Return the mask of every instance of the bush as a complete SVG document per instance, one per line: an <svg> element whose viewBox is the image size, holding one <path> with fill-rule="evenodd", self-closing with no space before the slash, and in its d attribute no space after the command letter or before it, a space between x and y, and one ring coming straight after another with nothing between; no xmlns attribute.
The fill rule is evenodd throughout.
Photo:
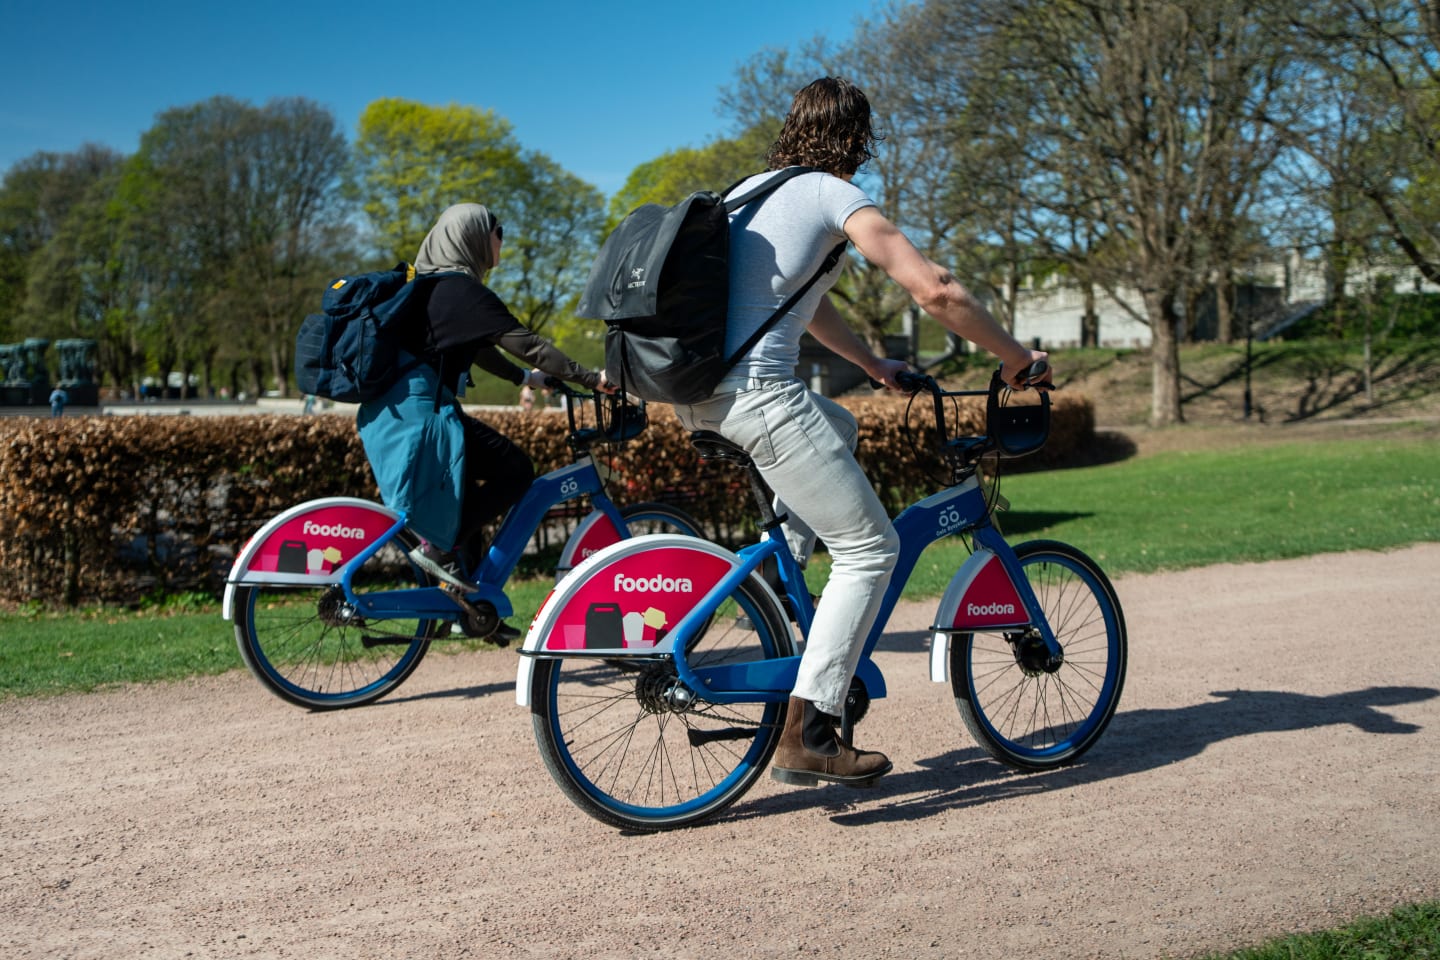
<svg viewBox="0 0 1440 960"><path fill-rule="evenodd" d="M301 501L328 496L379 497L351 416L334 414L318 416L14 418L0 421L0 601L74 605L83 601L131 605L144 599L199 591L218 596L234 555L250 535L275 514ZM679 505L698 518L713 538L732 543L753 534L753 508L743 474L727 466L698 463L683 427L666 406L651 408L651 429L621 448L596 448L613 499L622 504L656 500ZM882 396L843 401L860 423L859 459L892 513L937 488L911 450L904 431L905 399ZM571 462L563 420L552 411L482 410L476 413L529 452L541 473ZM1057 465L1082 452L1093 439L1093 409L1083 396L1056 395L1050 444L1040 454L1019 463L1031 468ZM565 535L587 506L565 505L552 513L556 525L539 536ZM975 403L958 409L962 432L979 432L984 408Z"/></svg>

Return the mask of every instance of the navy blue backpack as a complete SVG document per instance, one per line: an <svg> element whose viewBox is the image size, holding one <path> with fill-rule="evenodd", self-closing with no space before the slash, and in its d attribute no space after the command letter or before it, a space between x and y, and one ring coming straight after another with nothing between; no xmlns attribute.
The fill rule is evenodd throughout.
<svg viewBox="0 0 1440 960"><path fill-rule="evenodd" d="M359 403L380 397L407 370L420 362L409 356L403 364L395 333L409 316L414 295L421 284L414 281L414 267L402 262L392 269L339 277L326 289L322 301L322 312L305 317L296 339L294 369L297 387L301 392L340 402Z"/></svg>

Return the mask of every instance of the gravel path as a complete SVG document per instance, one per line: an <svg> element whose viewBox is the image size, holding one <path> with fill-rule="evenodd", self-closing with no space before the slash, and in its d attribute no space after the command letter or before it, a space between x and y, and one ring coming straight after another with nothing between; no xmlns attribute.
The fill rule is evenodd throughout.
<svg viewBox="0 0 1440 960"><path fill-rule="evenodd" d="M1079 765L1049 774L1014 775L969 742L946 687L928 682L924 632L932 607L906 604L877 656L892 688L859 729L860 744L888 751L897 767L874 791L786 788L766 778L719 821L658 837L624 835L584 816L563 799L538 760L527 715L513 703L514 652L432 656L393 698L356 711L310 715L270 696L247 674L0 705L0 955L9 958L249 957L342 958L637 957L1160 958L1236 947L1440 896L1440 656L1440 543L1413 548L1121 578L1117 583L1130 626L1131 665L1119 713L1103 740Z"/></svg>

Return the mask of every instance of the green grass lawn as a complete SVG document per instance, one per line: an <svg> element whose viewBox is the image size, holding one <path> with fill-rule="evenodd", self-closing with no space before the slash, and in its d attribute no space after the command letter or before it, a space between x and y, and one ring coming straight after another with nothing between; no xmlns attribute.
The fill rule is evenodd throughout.
<svg viewBox="0 0 1440 960"><path fill-rule="evenodd" d="M1311 933L1279 939L1258 947L1243 949L1232 953L1212 955L1202 960L1435 960L1440 957L1440 901L1404 906L1385 916L1365 918L1336 930Z"/></svg>

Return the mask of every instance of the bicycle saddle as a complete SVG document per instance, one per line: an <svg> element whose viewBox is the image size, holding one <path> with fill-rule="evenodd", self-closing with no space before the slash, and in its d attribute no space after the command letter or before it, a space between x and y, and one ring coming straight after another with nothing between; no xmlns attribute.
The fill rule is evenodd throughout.
<svg viewBox="0 0 1440 960"><path fill-rule="evenodd" d="M691 432L691 442L698 452L701 459L742 464L748 464L751 456L742 448L715 432L702 430Z"/></svg>

